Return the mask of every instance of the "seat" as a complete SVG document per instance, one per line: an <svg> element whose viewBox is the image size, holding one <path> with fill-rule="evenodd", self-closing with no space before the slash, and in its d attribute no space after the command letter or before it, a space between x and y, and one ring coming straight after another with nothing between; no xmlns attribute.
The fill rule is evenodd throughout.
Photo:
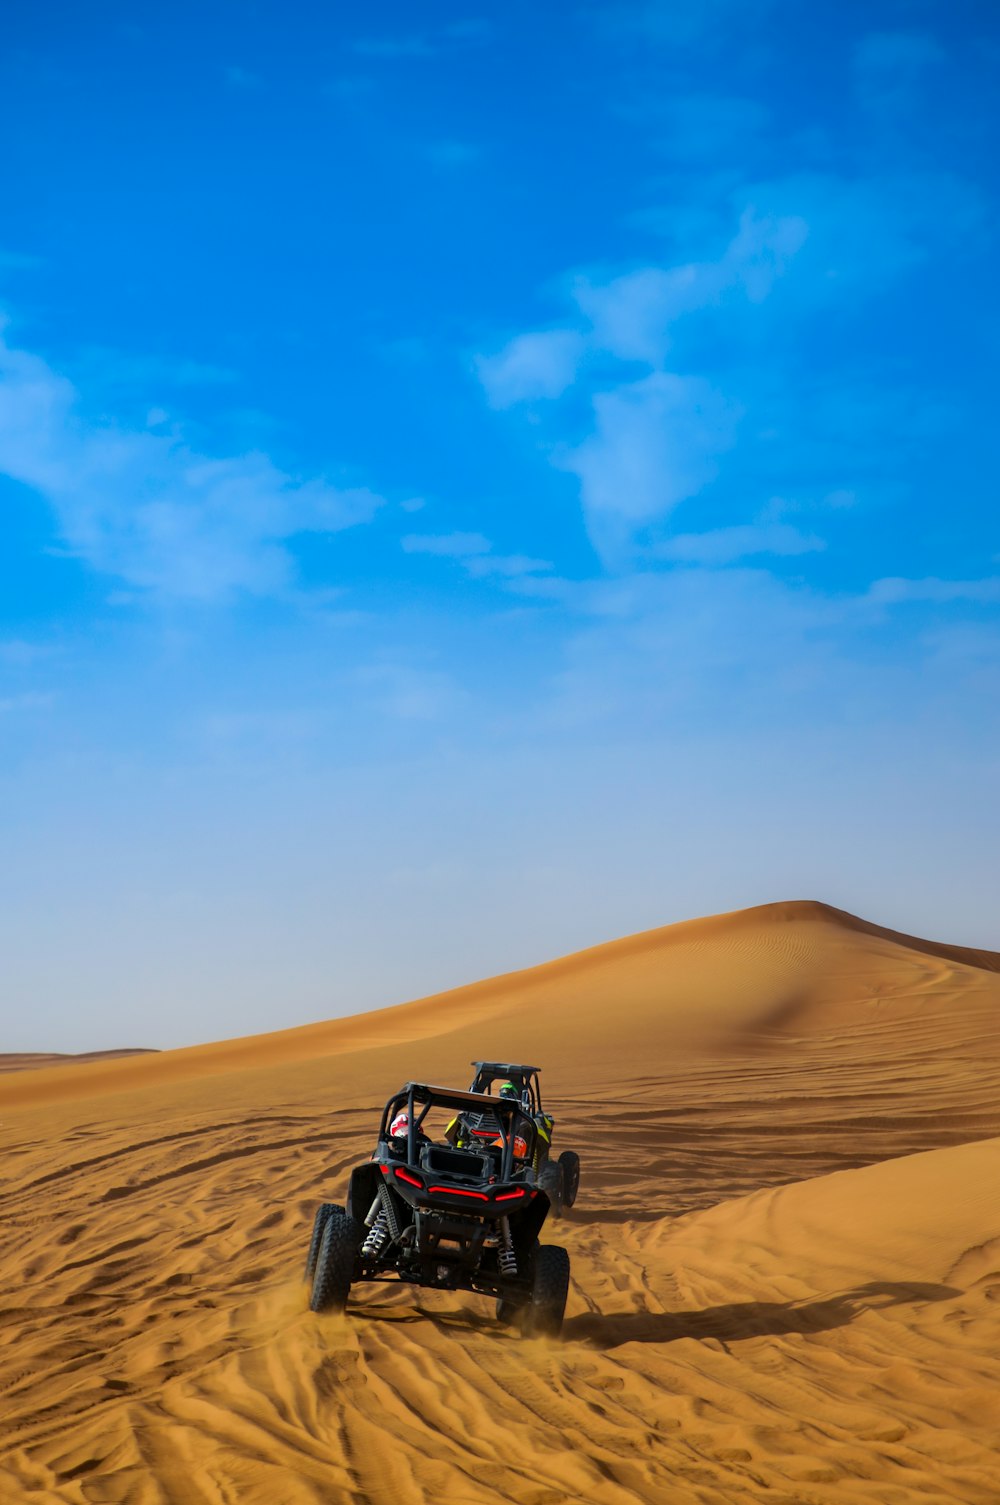
<svg viewBox="0 0 1000 1505"><path fill-rule="evenodd" d="M431 1144L423 1147L420 1158L423 1169L438 1175L465 1179L484 1180L491 1174L491 1161L487 1155L476 1150L459 1149Z"/></svg>

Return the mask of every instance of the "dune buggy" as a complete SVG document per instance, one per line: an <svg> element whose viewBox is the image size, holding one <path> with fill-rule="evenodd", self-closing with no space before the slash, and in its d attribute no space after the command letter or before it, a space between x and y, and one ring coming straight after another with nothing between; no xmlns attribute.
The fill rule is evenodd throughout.
<svg viewBox="0 0 1000 1505"><path fill-rule="evenodd" d="M551 1203L544 1187L535 1181L532 1167L537 1129L519 1101L410 1082L386 1101L372 1158L352 1170L345 1206L323 1203L316 1213L306 1267L313 1312L343 1311L354 1283L396 1280L439 1290L466 1290L495 1298L497 1319L532 1335L555 1335L562 1325L571 1268L566 1249L538 1242ZM480 1115L491 1131L458 1148L443 1139L448 1122L463 1113Z"/></svg>
<svg viewBox="0 0 1000 1505"><path fill-rule="evenodd" d="M543 1111L538 1067L523 1064L488 1061L473 1061L476 1072L469 1091L479 1094L489 1094L497 1082L510 1081L519 1094L523 1111L535 1126L531 1173L534 1180L547 1193L554 1218L561 1217L564 1208L571 1208L575 1203L579 1189L580 1171L580 1157L572 1150L563 1151L556 1159L551 1156L554 1119ZM476 1124L473 1115L463 1113L462 1122L466 1129L466 1137L474 1138L489 1131Z"/></svg>

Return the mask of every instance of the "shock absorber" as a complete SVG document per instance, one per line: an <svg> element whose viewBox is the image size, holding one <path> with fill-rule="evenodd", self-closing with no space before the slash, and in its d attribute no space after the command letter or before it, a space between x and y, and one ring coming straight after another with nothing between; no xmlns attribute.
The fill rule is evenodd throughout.
<svg viewBox="0 0 1000 1505"><path fill-rule="evenodd" d="M369 1214L369 1219L375 1214L368 1233L362 1245L361 1252L364 1257L374 1257L380 1253L389 1239L397 1242L401 1235L401 1228L387 1188L380 1184L378 1191L378 1195Z"/></svg>
<svg viewBox="0 0 1000 1505"><path fill-rule="evenodd" d="M361 1247L362 1256L368 1258L373 1257L380 1253L389 1236L389 1228L388 1219L384 1208L380 1206Z"/></svg>
<svg viewBox="0 0 1000 1505"><path fill-rule="evenodd" d="M499 1221L500 1242L497 1257L500 1274L505 1278L512 1278L517 1276L517 1263L508 1218L503 1216Z"/></svg>

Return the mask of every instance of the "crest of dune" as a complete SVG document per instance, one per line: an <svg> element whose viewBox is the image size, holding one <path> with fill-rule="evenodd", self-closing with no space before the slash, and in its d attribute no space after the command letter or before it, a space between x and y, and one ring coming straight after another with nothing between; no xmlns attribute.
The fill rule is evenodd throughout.
<svg viewBox="0 0 1000 1505"><path fill-rule="evenodd" d="M199 1047L51 1065L28 1062L0 1077L2 1154L0 1503L169 1505L472 1502L743 1502L997 1501L1000 1472L1000 1201L1000 957L896 934L818 903L786 903L669 926L523 971L370 1014ZM524 1340L495 1325L489 1302L395 1285L357 1287L346 1318L311 1315L300 1274L315 1203L340 1198L350 1166L369 1153L381 1102L407 1078L466 1086L474 1056L537 1061L560 1147L577 1148L584 1164L579 1203L543 1236L569 1248L574 1276L561 1340Z"/></svg>

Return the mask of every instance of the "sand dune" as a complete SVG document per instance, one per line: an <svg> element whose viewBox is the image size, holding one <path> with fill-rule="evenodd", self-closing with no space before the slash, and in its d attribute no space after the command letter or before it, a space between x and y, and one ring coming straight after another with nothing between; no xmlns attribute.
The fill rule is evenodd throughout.
<svg viewBox="0 0 1000 1505"><path fill-rule="evenodd" d="M366 1016L193 1049L18 1072L2 1079L0 1501L148 1505L481 1502L486 1494L528 1505L586 1502L991 1502L1000 1500L1000 1202L1000 958L889 933L819 904L784 904L668 927L529 970ZM577 1209L548 1236L570 1247L574 1279L563 1339L526 1341L494 1326L488 1302L384 1286L359 1289L347 1319L309 1315L299 1273L314 1203L342 1190L346 1169L370 1148L375 1108L407 1076L466 1082L472 1056L492 1053L538 1060L561 1140L581 1150L586 1175Z"/></svg>
<svg viewBox="0 0 1000 1505"><path fill-rule="evenodd" d="M0 1054L0 1072L36 1069L47 1066L76 1064L122 1058L157 1053L153 1050L139 1047L69 1054L49 1052L45 1053L35 1053L29 1052Z"/></svg>

